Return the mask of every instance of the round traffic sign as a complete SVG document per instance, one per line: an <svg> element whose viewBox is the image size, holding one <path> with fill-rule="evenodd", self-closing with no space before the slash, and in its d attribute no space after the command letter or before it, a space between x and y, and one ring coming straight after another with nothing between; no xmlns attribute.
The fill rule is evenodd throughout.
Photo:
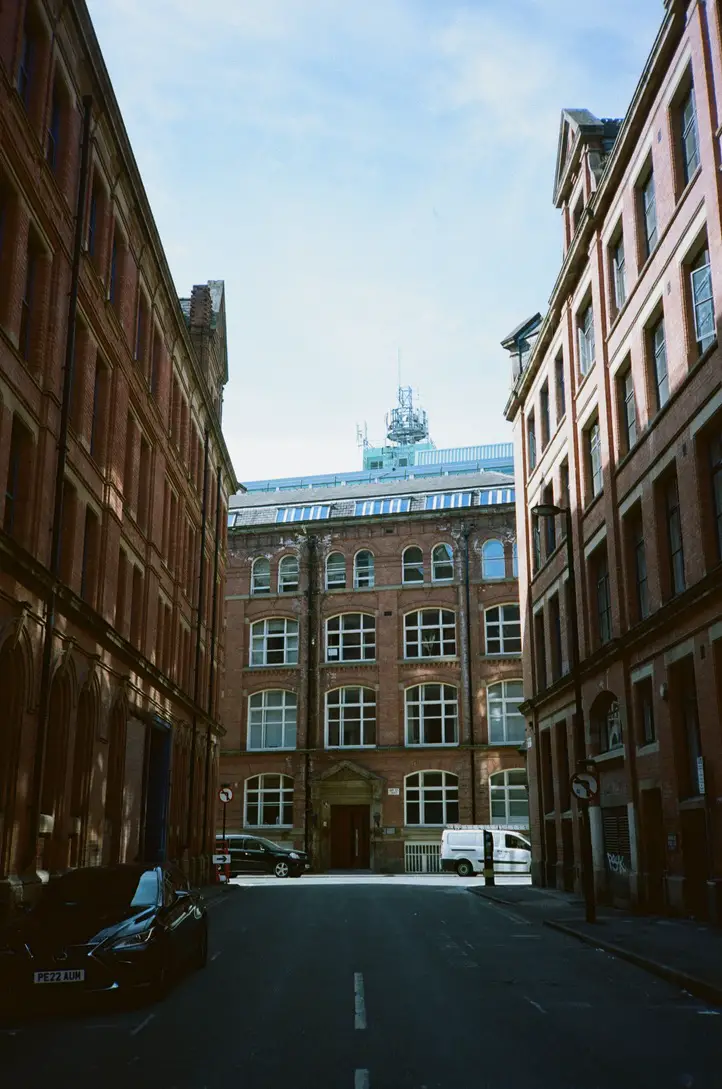
<svg viewBox="0 0 722 1089"><path fill-rule="evenodd" d="M229 787L222 787L219 792L219 798L222 803L227 803L231 801L233 797L233 790Z"/></svg>
<svg viewBox="0 0 722 1089"><path fill-rule="evenodd" d="M599 788L599 784L596 775L590 772L578 772L571 777L571 789L575 796L581 800L590 800L597 795Z"/></svg>

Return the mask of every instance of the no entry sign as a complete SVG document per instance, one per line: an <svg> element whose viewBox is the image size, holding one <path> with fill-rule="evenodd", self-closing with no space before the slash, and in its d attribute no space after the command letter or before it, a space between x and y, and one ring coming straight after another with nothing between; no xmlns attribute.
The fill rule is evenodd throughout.
<svg viewBox="0 0 722 1089"><path fill-rule="evenodd" d="M233 797L233 790L229 787L222 787L219 791L219 798L221 802L225 804L231 801Z"/></svg>

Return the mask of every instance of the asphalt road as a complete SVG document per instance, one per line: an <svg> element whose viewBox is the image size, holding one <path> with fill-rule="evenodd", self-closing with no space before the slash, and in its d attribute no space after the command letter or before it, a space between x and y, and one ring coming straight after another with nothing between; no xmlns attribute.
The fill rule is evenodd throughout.
<svg viewBox="0 0 722 1089"><path fill-rule="evenodd" d="M161 1004L128 1011L99 1010L90 1015L4 1023L0 1030L0 1085L120 1089L470 1089L717 1089L722 1083L722 1013L643 972L479 897L454 881L410 884L389 880L308 882L303 880L240 886L210 906L211 955L206 970L184 978Z"/></svg>

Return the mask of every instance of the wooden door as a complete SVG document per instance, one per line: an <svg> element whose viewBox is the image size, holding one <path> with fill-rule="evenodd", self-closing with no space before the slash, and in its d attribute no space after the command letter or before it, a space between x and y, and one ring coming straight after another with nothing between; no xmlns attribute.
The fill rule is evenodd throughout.
<svg viewBox="0 0 722 1089"><path fill-rule="evenodd" d="M331 810L331 868L344 869L368 869L370 864L369 805L332 805Z"/></svg>

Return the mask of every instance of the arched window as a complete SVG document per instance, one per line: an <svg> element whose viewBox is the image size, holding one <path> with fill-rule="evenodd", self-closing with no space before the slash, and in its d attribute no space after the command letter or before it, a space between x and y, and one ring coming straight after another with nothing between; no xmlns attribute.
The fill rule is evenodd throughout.
<svg viewBox="0 0 722 1089"><path fill-rule="evenodd" d="M251 594L255 595L266 594L270 594L271 583L270 570L270 561L264 557L259 557L253 561L252 569L251 588Z"/></svg>
<svg viewBox="0 0 722 1089"><path fill-rule="evenodd" d="M443 543L435 546L432 552L432 581L452 581L454 576L453 559L453 551L450 545Z"/></svg>
<svg viewBox="0 0 722 1089"><path fill-rule="evenodd" d="M282 618L267 618L251 624L250 657L249 665L254 666L283 665L294 665L298 663L298 622L292 619Z"/></svg>
<svg viewBox="0 0 722 1089"><path fill-rule="evenodd" d="M416 546L412 546L405 549L402 556L402 583L423 583L424 579L423 560L423 554L421 548Z"/></svg>
<svg viewBox="0 0 722 1089"><path fill-rule="evenodd" d="M487 686L487 703L489 738L489 744L519 744L525 738L525 721L519 710L519 706L523 700L523 684L521 680L509 680Z"/></svg>
<svg viewBox="0 0 722 1089"><path fill-rule="evenodd" d="M459 822L459 797L458 776L452 773L439 771L423 771L406 776L405 782L405 822L407 826L421 825L442 826Z"/></svg>
<svg viewBox="0 0 722 1089"><path fill-rule="evenodd" d="M439 657L452 656L456 655L456 614L451 610L437 608L414 611L404 617L404 658Z"/></svg>
<svg viewBox="0 0 722 1089"><path fill-rule="evenodd" d="M361 687L346 687L329 691L326 696L326 743L328 748L339 747L370 747L376 745L376 694L374 689Z"/></svg>
<svg viewBox="0 0 722 1089"><path fill-rule="evenodd" d="M525 828L529 828L529 806L526 771L522 769L513 769L492 774L489 779L492 824Z"/></svg>
<svg viewBox="0 0 722 1089"><path fill-rule="evenodd" d="M521 633L520 608L518 604L506 604L485 609L485 632L486 654L490 655L499 654L521 654Z"/></svg>
<svg viewBox="0 0 722 1089"><path fill-rule="evenodd" d="M347 613L330 618L326 625L326 660L330 662L345 661L374 661L376 652L375 635L375 617L369 614L357 613Z"/></svg>
<svg viewBox="0 0 722 1089"><path fill-rule="evenodd" d="M505 576L505 560L503 543L499 540L493 539L485 541L482 547L482 577L485 579L503 579Z"/></svg>
<svg viewBox="0 0 722 1089"><path fill-rule="evenodd" d="M293 827L293 804L294 782L290 776L277 774L263 774L247 779L245 786L245 815L244 826L249 827Z"/></svg>
<svg viewBox="0 0 722 1089"><path fill-rule="evenodd" d="M454 686L443 684L422 684L407 689L405 693L406 728L406 742L407 746L420 745L458 745L458 692Z"/></svg>
<svg viewBox="0 0 722 1089"><path fill-rule="evenodd" d="M361 550L356 555L354 561L354 588L358 588L373 587L375 582L374 559L373 553L368 550Z"/></svg>
<svg viewBox="0 0 722 1089"><path fill-rule="evenodd" d="M298 591L299 585L299 565L298 558L294 556L285 556L280 560L278 575L278 589L279 593L289 593Z"/></svg>
<svg viewBox="0 0 722 1089"><path fill-rule="evenodd" d="M283 690L266 690L249 696L248 736L247 745L249 750L293 749L296 745L297 698L294 693Z"/></svg>
<svg viewBox="0 0 722 1089"><path fill-rule="evenodd" d="M339 552L334 552L329 555L326 562L326 589L339 589L346 588L346 561L344 555Z"/></svg>

